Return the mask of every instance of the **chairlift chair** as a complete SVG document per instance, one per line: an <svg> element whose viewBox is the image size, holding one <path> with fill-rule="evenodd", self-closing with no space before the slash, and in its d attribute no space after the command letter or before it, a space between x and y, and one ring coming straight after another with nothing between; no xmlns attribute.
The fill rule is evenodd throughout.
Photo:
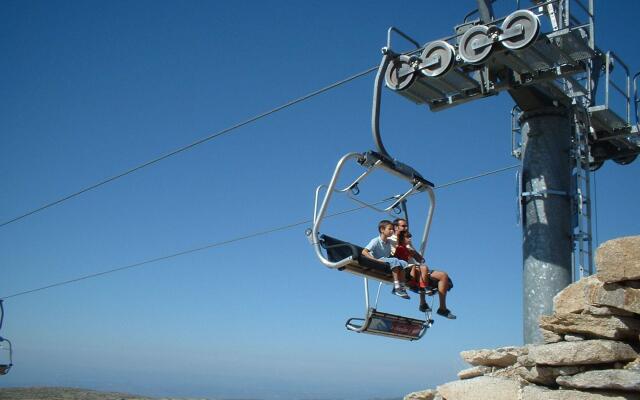
<svg viewBox="0 0 640 400"><path fill-rule="evenodd" d="M395 32L406 38L419 47L419 45L392 26L388 32L387 46L383 50L383 56L375 79L372 112L372 131L377 150L362 153L350 152L340 158L328 185L321 185L317 187L315 194L313 225L306 233L320 262L328 268L349 272L364 277L366 314L364 318L350 318L346 323L347 330L408 340L419 340L433 323L430 311L425 314L425 320L380 312L376 309L382 283L393 283L392 273L388 264L362 255L363 247L320 233L320 228L334 193L346 194L349 198L362 206L397 217L401 215L408 220L406 201L412 195L424 192L429 196L428 212L418 251L423 255L425 249L429 233L435 205L434 185L410 166L392 158L382 143L379 126L381 89L385 74L392 60L398 57L391 49L390 41L391 33ZM381 170L409 183L409 188L403 193L390 198L391 205L382 207L362 201L357 197L362 183L374 170ZM364 172L343 188L337 188L337 180L348 161L353 161L365 168ZM368 284L369 279L380 281L374 306L370 306Z"/></svg>
<svg viewBox="0 0 640 400"><path fill-rule="evenodd" d="M12 346L10 341L6 338L0 337L0 351L4 350L2 351L7 354L2 356L2 361L0 361L0 375L6 375L12 367ZM8 343L5 348L4 343Z"/></svg>
<svg viewBox="0 0 640 400"><path fill-rule="evenodd" d="M12 367L12 347L11 342L7 339L0 336L0 375L6 375ZM3 300L0 300L0 331L1 331L4 315ZM6 346L3 344L6 343Z"/></svg>

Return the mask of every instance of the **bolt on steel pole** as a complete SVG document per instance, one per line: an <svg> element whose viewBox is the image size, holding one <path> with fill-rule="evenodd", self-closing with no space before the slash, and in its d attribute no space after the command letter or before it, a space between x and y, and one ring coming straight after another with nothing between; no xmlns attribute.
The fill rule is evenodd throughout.
<svg viewBox="0 0 640 400"><path fill-rule="evenodd" d="M570 159L571 133L570 112L555 106L525 113L521 116L523 144L522 166L523 236L523 298L524 340L526 344L544 342L538 326L540 315L551 315L553 308L553 297L572 282L572 257L573 247L571 221L572 216L570 195L571 185Z"/></svg>

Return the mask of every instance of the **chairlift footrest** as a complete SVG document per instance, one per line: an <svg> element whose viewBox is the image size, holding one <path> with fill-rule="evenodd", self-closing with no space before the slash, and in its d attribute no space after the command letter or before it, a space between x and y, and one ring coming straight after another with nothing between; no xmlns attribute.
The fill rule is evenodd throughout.
<svg viewBox="0 0 640 400"><path fill-rule="evenodd" d="M369 308L366 318L362 319L358 318L352 318L348 320L346 325L347 329L357 332L390 337L407 340L417 340L421 338L434 321L432 320L427 321L393 314L380 312L373 308ZM362 325L356 325L351 322L355 320L362 321Z"/></svg>

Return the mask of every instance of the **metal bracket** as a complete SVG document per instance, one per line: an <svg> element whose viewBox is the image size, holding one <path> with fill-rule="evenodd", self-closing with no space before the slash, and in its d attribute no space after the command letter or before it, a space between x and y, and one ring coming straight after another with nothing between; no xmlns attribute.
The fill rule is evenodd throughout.
<svg viewBox="0 0 640 400"><path fill-rule="evenodd" d="M517 25L513 27L504 31L501 31L500 28L494 27L493 31L490 30L485 37L477 39L471 44L471 48L475 50L482 49L486 47L518 36L524 34L524 29L521 25Z"/></svg>
<svg viewBox="0 0 640 400"><path fill-rule="evenodd" d="M521 196L524 197L548 197L548 195L553 195L570 197L568 193L566 191L562 191L550 189L546 189L538 191L522 192Z"/></svg>

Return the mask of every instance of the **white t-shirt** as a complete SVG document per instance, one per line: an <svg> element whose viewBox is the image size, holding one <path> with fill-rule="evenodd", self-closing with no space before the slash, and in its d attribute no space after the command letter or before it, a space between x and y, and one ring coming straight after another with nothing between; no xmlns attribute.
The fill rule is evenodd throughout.
<svg viewBox="0 0 640 400"><path fill-rule="evenodd" d="M377 259L390 257L392 250L392 245L388 238L387 241L383 241L380 236L373 238L365 248L370 252L373 257Z"/></svg>

